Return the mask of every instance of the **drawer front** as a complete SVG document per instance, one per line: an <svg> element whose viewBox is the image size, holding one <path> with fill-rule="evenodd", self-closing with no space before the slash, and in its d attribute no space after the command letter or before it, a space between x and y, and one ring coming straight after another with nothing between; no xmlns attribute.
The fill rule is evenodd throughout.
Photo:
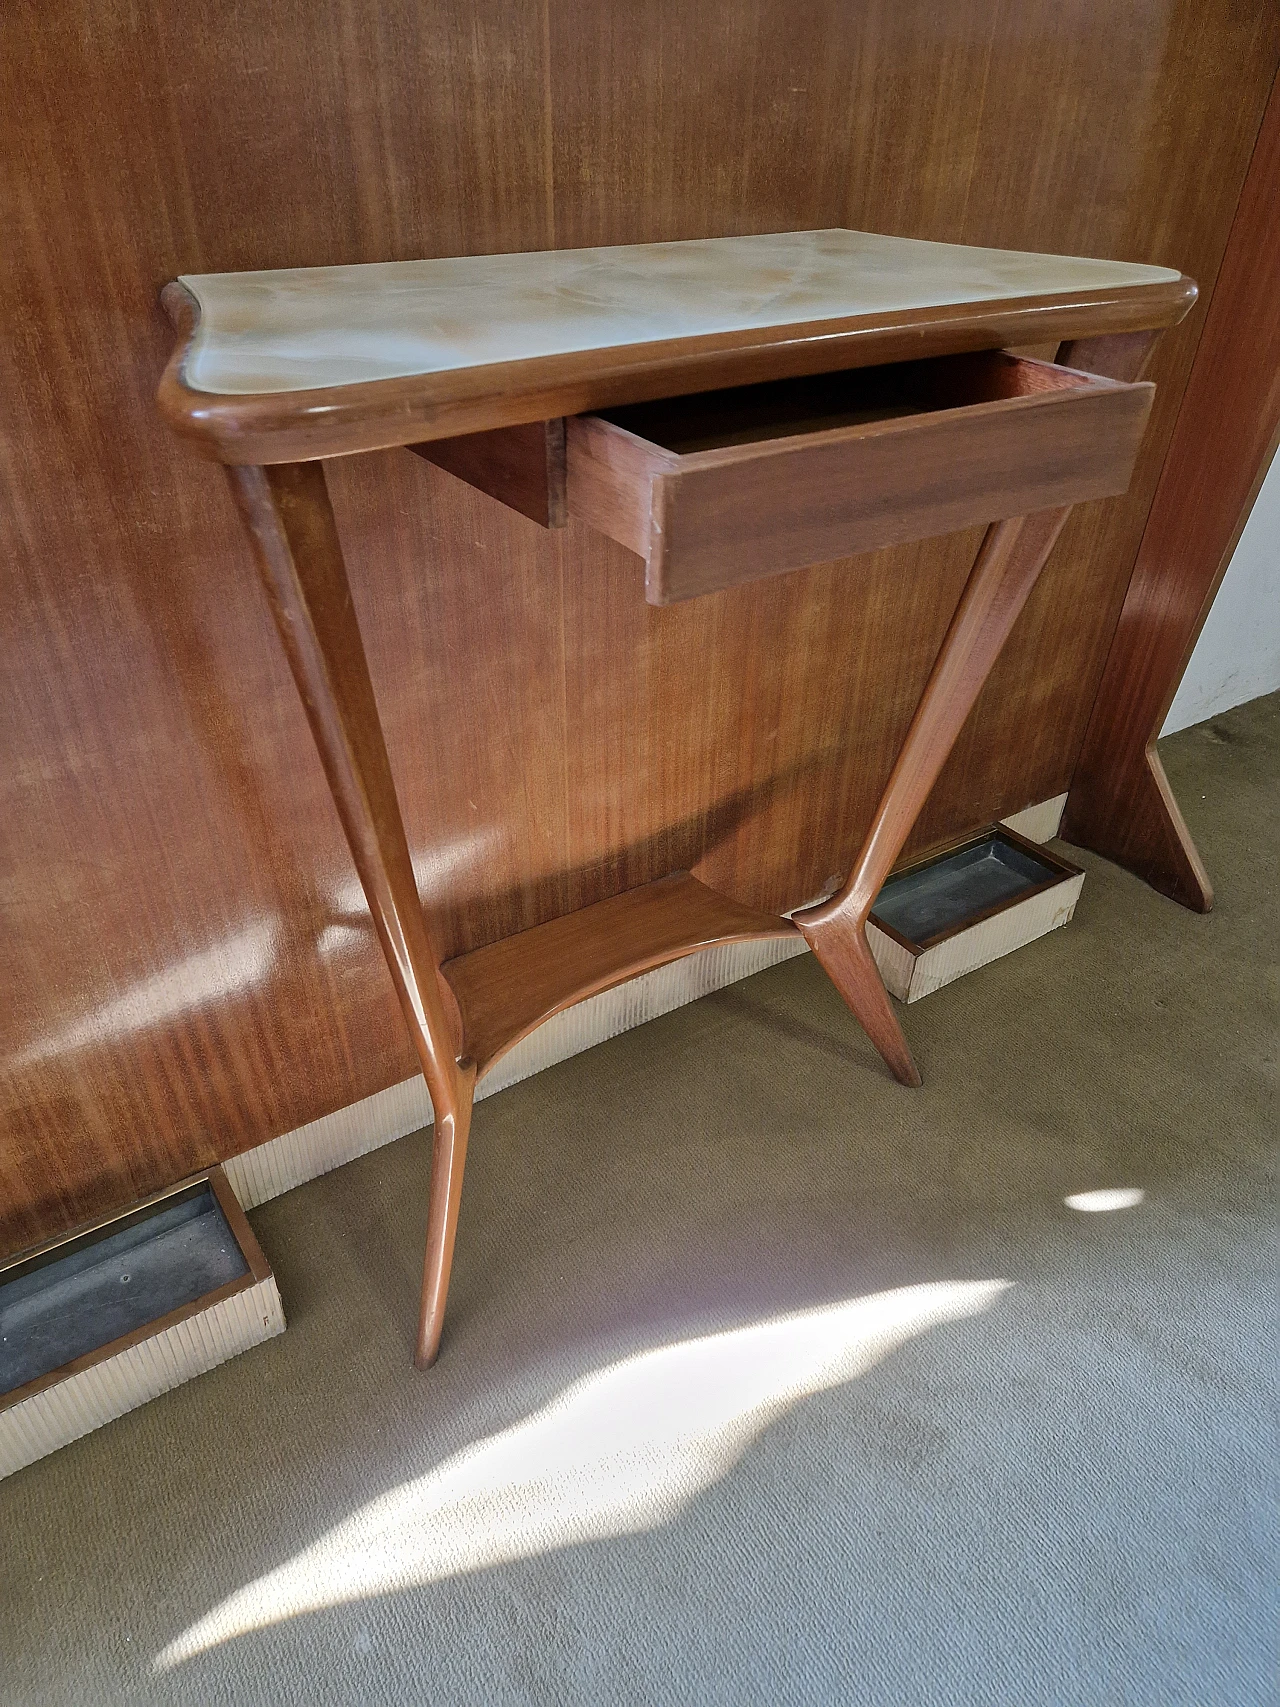
<svg viewBox="0 0 1280 1707"><path fill-rule="evenodd" d="M684 454L604 417L590 417L568 422L566 469L568 510L613 536L647 560L646 597L655 604L674 602L783 571L1012 516L1122 493L1128 485L1155 389L1149 384L1122 384L996 354L947 373L944 406L855 425L724 444ZM1013 391L976 402L964 402L968 374L978 392Z"/></svg>

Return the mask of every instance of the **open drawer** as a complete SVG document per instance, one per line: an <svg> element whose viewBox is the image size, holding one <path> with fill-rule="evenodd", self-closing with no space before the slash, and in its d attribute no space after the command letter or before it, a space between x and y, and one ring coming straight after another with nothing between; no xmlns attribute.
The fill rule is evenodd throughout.
<svg viewBox="0 0 1280 1707"><path fill-rule="evenodd" d="M800 378L634 405L567 420L565 442L567 510L647 559L646 595L651 604L674 602L787 570L1012 516L1121 493L1128 485L1155 388L1149 383L1128 384L994 351Z"/></svg>

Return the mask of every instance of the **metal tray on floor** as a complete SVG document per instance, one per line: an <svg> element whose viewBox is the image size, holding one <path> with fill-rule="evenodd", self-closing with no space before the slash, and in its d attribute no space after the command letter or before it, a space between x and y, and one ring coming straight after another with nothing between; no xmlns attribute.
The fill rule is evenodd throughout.
<svg viewBox="0 0 1280 1707"><path fill-rule="evenodd" d="M0 1263L0 1476L5 1475L283 1329L284 1319L274 1276L220 1168L214 1167L106 1219L92 1223Z"/></svg>
<svg viewBox="0 0 1280 1707"><path fill-rule="evenodd" d="M878 895L867 928L868 940L888 990L904 1002L917 999L1070 921L1084 880L1083 870L1003 826L992 826L955 845L925 857L891 876Z"/></svg>

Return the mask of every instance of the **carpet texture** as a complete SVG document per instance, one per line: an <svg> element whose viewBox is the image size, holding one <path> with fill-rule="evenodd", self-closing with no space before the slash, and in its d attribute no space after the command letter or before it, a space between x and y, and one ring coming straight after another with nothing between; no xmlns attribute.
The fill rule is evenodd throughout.
<svg viewBox="0 0 1280 1707"><path fill-rule="evenodd" d="M809 955L636 1030L482 1103L476 1113L444 1352L429 1376L411 1370L429 1138L409 1137L264 1207L251 1217L284 1293L288 1333L0 1484L0 1701L7 1707L113 1703L665 1703L1126 1704L1250 1707L1276 1699L1276 1321L1273 1167L1277 1112L1280 695L1175 736L1161 751L1219 896L1212 915L1195 917L1093 856L1074 924L912 1006L904 1021L927 1083L915 1093L894 1084Z"/></svg>

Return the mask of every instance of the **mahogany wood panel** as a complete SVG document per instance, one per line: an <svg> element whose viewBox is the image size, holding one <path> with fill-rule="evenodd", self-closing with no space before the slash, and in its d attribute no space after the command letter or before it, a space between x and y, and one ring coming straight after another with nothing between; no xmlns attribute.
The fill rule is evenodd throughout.
<svg viewBox="0 0 1280 1707"><path fill-rule="evenodd" d="M565 524L565 430L563 418L559 418L411 445L406 448L543 526L556 528Z"/></svg>
<svg viewBox="0 0 1280 1707"><path fill-rule="evenodd" d="M1154 745L1275 448L1280 425L1280 84L1273 91L1240 199L1216 289L1069 793L1063 835L1122 862L1164 893L1198 911L1211 908L1213 889L1169 787Z"/></svg>
<svg viewBox="0 0 1280 1707"><path fill-rule="evenodd" d="M197 4L20 0L0 10L0 119L7 246L0 295L5 432L0 444L0 647L0 1251L30 1243L409 1076L417 1067L336 814L223 477L184 452L153 407L173 336L156 294L176 274L842 225L945 240L1143 259L1194 276L1209 300L1280 50L1280 18L1270 0L1163 0L1133 9L1102 1L730 0L610 8L563 0L521 10L503 0ZM682 868L763 912L798 906L837 886L860 845L969 570L978 531L814 568L662 610L644 604L640 563L579 523L550 533L417 458L390 453L333 464L328 476L419 888L440 953L451 957ZM926 807L916 845L941 840L1067 788L1203 319L1200 305L1155 354L1156 405L1130 496L1075 511Z"/></svg>
<svg viewBox="0 0 1280 1707"><path fill-rule="evenodd" d="M663 605L834 558L952 532L984 522L1125 491L1151 407L1151 386L1128 386L994 354L876 370L874 385L859 385L859 375L765 387L758 393L727 392L700 399L689 429L698 448L680 455L680 410L621 410L612 421L572 420L567 425L567 494L569 510L629 546L644 540L647 599ZM673 435L648 455L633 443L656 430L648 416L671 420ZM886 417L837 427L838 420L880 410ZM796 414L815 431L787 431ZM629 440L615 450L600 441Z"/></svg>
<svg viewBox="0 0 1280 1707"><path fill-rule="evenodd" d="M794 926L782 917L756 912L710 890L686 873L679 872L448 961L443 970L454 990L462 1016L464 1046L482 1075L511 1047L543 1021L577 1001L662 964L721 943L796 935Z"/></svg>

